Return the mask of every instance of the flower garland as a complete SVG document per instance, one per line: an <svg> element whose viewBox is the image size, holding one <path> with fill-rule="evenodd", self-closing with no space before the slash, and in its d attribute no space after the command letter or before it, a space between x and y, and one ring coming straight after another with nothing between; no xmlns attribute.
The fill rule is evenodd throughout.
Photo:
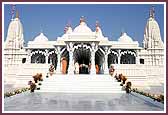
<svg viewBox="0 0 168 115"><path fill-rule="evenodd" d="M4 93L4 98L12 96L18 94L25 92L31 89L29 88L24 88L20 89L17 89L11 92L8 92Z"/></svg>
<svg viewBox="0 0 168 115"><path fill-rule="evenodd" d="M155 101L156 101L160 102L164 104L164 95L160 94L159 95L155 94L152 94L141 91L136 88L133 88L132 91L139 94L143 95L152 99Z"/></svg>

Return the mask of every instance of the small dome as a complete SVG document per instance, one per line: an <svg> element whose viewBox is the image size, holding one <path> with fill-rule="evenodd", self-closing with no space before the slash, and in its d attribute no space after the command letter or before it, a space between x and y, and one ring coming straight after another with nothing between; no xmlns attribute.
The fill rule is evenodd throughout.
<svg viewBox="0 0 168 115"><path fill-rule="evenodd" d="M36 38L35 36L34 42L44 42L48 41L48 38L42 33L40 33L40 36L39 34Z"/></svg>
<svg viewBox="0 0 168 115"><path fill-rule="evenodd" d="M103 37L103 35L100 27L96 27L96 29L95 34L99 37Z"/></svg>
<svg viewBox="0 0 168 115"><path fill-rule="evenodd" d="M66 34L68 34L72 33L72 28L70 26L68 27L67 28Z"/></svg>
<svg viewBox="0 0 168 115"><path fill-rule="evenodd" d="M122 34L118 40L120 42L125 43L129 43L133 42L132 38L125 33L122 33Z"/></svg>
<svg viewBox="0 0 168 115"><path fill-rule="evenodd" d="M81 22L80 25L75 28L73 32L76 33L92 33L92 31L87 25L85 22Z"/></svg>

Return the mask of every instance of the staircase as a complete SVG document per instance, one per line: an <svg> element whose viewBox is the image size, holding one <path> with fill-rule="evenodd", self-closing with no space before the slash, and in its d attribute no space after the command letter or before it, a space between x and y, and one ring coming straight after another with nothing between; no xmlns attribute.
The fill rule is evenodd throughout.
<svg viewBox="0 0 168 115"><path fill-rule="evenodd" d="M57 74L50 76L47 78L45 77L41 83L43 85L37 86L40 87L40 90L36 90L36 92L51 92L68 93L125 93L125 91L122 91L122 86L120 86L120 82L114 81L116 80L109 75L55 75Z"/></svg>
<svg viewBox="0 0 168 115"><path fill-rule="evenodd" d="M33 82L33 78L32 76L37 74L38 73L42 73L43 76L45 76L48 71L48 69L50 65L48 64L22 64L16 69L19 71L15 72L16 76L15 74L16 78L16 84L14 85L18 86L22 86L25 87L28 83L28 81L32 80Z"/></svg>

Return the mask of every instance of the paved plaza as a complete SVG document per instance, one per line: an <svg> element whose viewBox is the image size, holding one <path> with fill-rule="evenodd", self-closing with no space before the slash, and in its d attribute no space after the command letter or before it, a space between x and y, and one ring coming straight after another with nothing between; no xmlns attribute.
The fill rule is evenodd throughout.
<svg viewBox="0 0 168 115"><path fill-rule="evenodd" d="M125 94L127 93L119 94L89 94L65 93L45 93L39 92L31 93L27 92L7 98L4 99L4 110L7 111L163 111L163 108L153 104L148 101L142 99L132 94Z"/></svg>

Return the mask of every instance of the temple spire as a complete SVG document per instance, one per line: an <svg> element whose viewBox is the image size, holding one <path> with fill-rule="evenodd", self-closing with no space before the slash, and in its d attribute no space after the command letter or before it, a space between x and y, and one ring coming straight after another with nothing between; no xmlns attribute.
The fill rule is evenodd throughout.
<svg viewBox="0 0 168 115"><path fill-rule="evenodd" d="M155 12L154 10L154 6L152 6L150 10L150 17L153 18L154 18Z"/></svg>

